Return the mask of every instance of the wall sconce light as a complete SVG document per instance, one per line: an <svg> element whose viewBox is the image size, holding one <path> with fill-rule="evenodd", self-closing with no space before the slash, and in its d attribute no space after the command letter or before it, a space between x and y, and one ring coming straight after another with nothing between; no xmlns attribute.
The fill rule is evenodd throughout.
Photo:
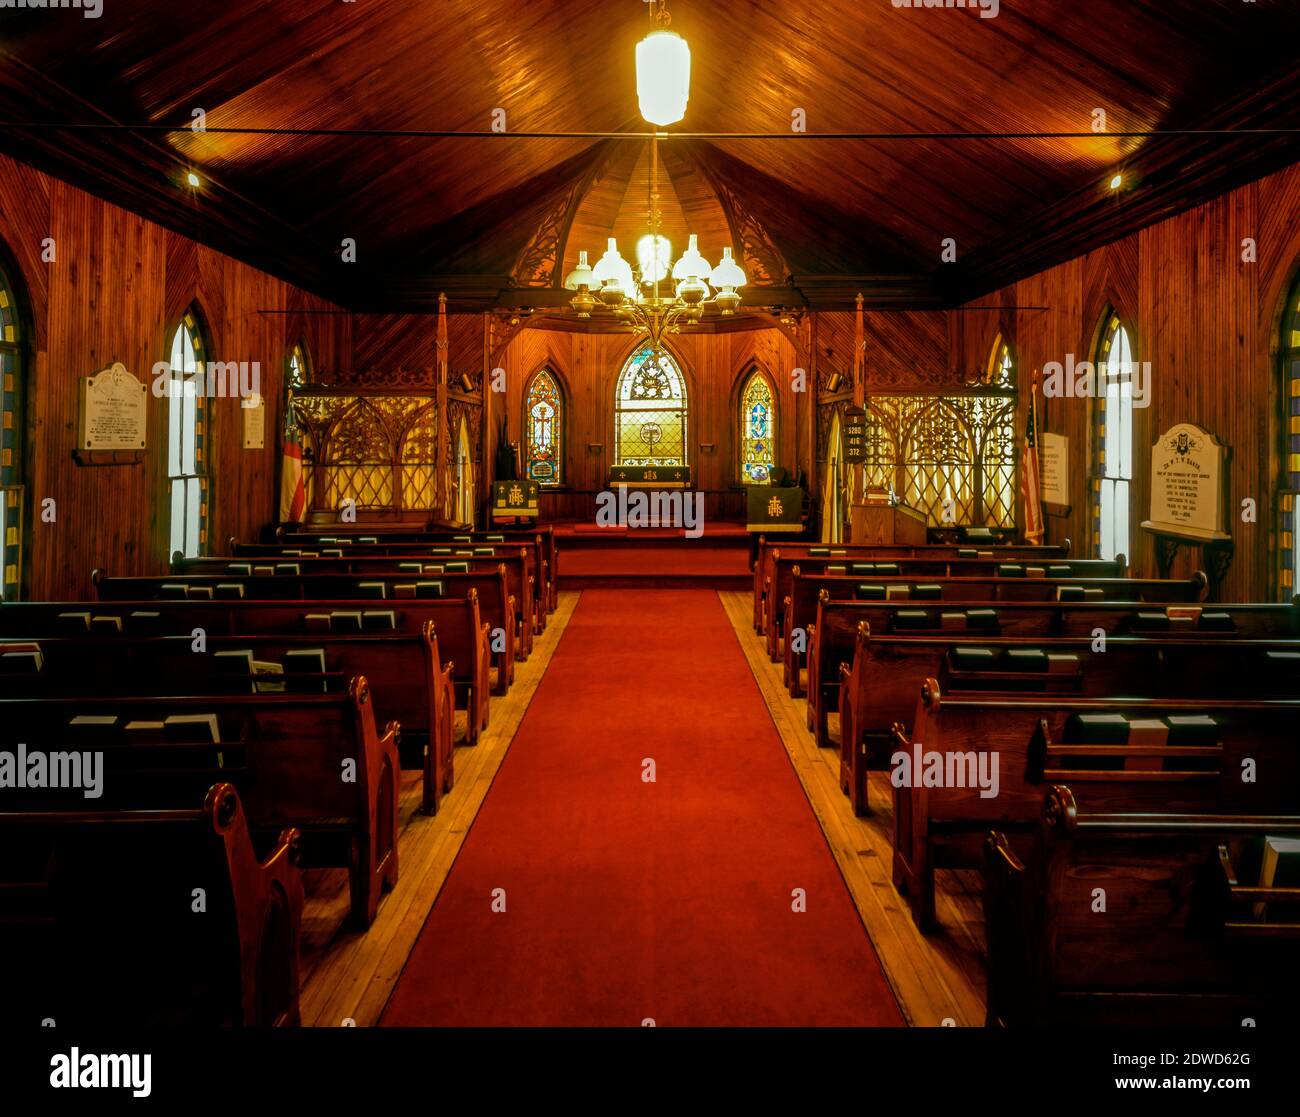
<svg viewBox="0 0 1300 1117"><path fill-rule="evenodd" d="M832 393L838 391L842 381L842 374L836 370L826 382L826 387L827 391Z"/></svg>
<svg viewBox="0 0 1300 1117"><path fill-rule="evenodd" d="M702 452L711 454L715 452L716 447L715 443L710 442L708 443L700 443L699 447Z"/></svg>
<svg viewBox="0 0 1300 1117"><path fill-rule="evenodd" d="M603 443L587 443L587 450L589 454L597 454L603 451Z"/></svg>
<svg viewBox="0 0 1300 1117"><path fill-rule="evenodd" d="M473 393L473 382L467 373L462 373L460 376L460 383L464 392L469 393Z"/></svg>

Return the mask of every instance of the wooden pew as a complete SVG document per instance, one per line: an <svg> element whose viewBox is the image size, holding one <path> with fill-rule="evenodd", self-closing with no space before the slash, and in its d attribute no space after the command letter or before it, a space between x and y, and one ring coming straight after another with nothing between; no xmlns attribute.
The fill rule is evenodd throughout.
<svg viewBox="0 0 1300 1117"><path fill-rule="evenodd" d="M363 582L385 584L387 598L437 595L426 585L450 578L463 580L470 575L489 579L504 569L506 597L514 602L514 622L510 629L517 659L526 660L531 651L534 632L538 630L533 578L529 570L527 550L519 547L512 552L486 556L460 555L426 555L399 559L391 556L287 557L260 563L224 556L187 558L177 553L172 558L173 581L210 577L218 579L215 585L244 584L246 597L283 595L287 589L274 578L297 577L304 579L304 593L329 598L342 592L350 596L364 596L351 589ZM465 569L446 570L451 564Z"/></svg>
<svg viewBox="0 0 1300 1117"><path fill-rule="evenodd" d="M893 603L831 600L829 592L819 597L815 623L808 631L808 724L820 746L828 746L827 715L839 707L842 667L852 664L862 623L873 633L953 638L995 636L1093 636L1098 630L1109 636L1139 635L1197 639L1232 635L1252 639L1300 638L1300 603L1197 606L1172 605L1156 609L1130 603L1097 602L966 604Z"/></svg>
<svg viewBox="0 0 1300 1117"><path fill-rule="evenodd" d="M51 752L67 749L70 731L86 739L80 749L103 753L105 766L102 806L108 809L134 809L167 801L184 802L197 786L223 780L236 785L252 831L274 833L291 826L302 831L303 866L341 866L349 869L352 921L363 929L373 923L382 890L395 886L398 871L397 814L399 785L398 724L389 722L382 737L376 729L369 684L360 677L352 679L346 694L17 698L0 699L0 740L9 746ZM133 722L160 723L170 717L217 716L221 741L195 740L193 732L162 733L129 728ZM116 718L112 729L71 728L71 717Z"/></svg>
<svg viewBox="0 0 1300 1117"><path fill-rule="evenodd" d="M1072 577L1046 578L1009 576L920 579L890 576L865 578L858 576L824 575L804 576L796 566L783 607L783 623L769 629L769 651L774 662L784 657L787 687L798 682L794 641L783 641L784 633L801 629L806 633L809 625L815 623L817 604L824 589L830 599L888 599L912 601L923 607L932 601L1045 601L1066 600L1147 601L1165 603L1200 602L1209 588L1205 574L1198 571L1189 579L1084 578Z"/></svg>
<svg viewBox="0 0 1300 1117"><path fill-rule="evenodd" d="M1055 785L1047 792L1040 828L1028 855L1019 855L1005 834L995 830L986 837L984 904L989 956L986 1024L995 1027L1073 1027L1212 1026L1240 1029L1248 1019L1253 1026L1287 1028L1293 1017L1300 976L1296 963L1300 924L1274 914L1276 904L1300 905L1300 889L1259 889L1259 846L1265 836L1300 838L1300 816L1294 807L1285 815L1101 812L1080 809L1069 786ZM1105 912L1097 911L1098 889L1104 889ZM1255 915L1254 904L1267 903L1262 919Z"/></svg>
<svg viewBox="0 0 1300 1117"><path fill-rule="evenodd" d="M754 566L754 622L756 633L765 634L766 603L773 598L768 591L775 578L775 565L781 557L794 561L823 558L836 562L887 562L906 558L935 560L997 558L1007 562L1058 562L1068 559L1071 546L1069 539L1062 546L982 546L949 544L929 545L830 544L767 539L759 535Z"/></svg>
<svg viewBox="0 0 1300 1117"><path fill-rule="evenodd" d="M344 691L350 679L362 674L370 681L378 717L401 724L401 754L414 756L423 772L422 810L434 815L444 794L453 787L454 693L451 664L442 664L433 621L425 621L417 635L394 632L345 636L326 633L307 635L205 636L199 651L191 634L172 636L42 636L32 642L39 647L43 663L37 672L6 672L6 648L19 647L0 635L0 697L54 697L142 693L168 695L256 693L270 686L289 693ZM232 668L229 654L249 651L255 661L282 664L284 675L251 676L245 666ZM303 652L319 652L324 664L306 672L300 664Z"/></svg>
<svg viewBox="0 0 1300 1117"><path fill-rule="evenodd" d="M228 567L216 563L262 565L317 560L337 564L333 567L311 563L322 571L361 572L399 569L398 563L436 566L451 562L471 562L471 569L481 569L492 561L523 556L527 577L531 578L534 629L543 632L552 606L549 574L542 539L522 539L509 544L499 542L379 543L373 544L337 539L331 544L248 544L231 538L226 556L186 559L178 554L173 555L172 568L178 569L177 558L190 570L191 564L213 564L216 571L226 571ZM200 566L193 565L192 572L203 572Z"/></svg>
<svg viewBox="0 0 1300 1117"><path fill-rule="evenodd" d="M780 601L780 615L766 624L769 653L785 642L785 682L793 697L799 697L802 689L788 641L784 641L785 634L813 624L821 589L836 598L860 596L862 585L879 586L882 595L892 579L909 579L918 585L965 579L1025 579L1029 581L1052 581L1057 584L1102 581L1110 587L1105 596L1119 597L1112 584L1116 581L1128 581L1124 559L1108 562L1098 559L1069 559L1054 563L1030 564L984 559L900 559L867 563L828 562L815 558L809 567L776 559L776 594L769 605L773 610ZM845 576L854 583L851 594L848 585L831 580ZM894 585L888 592L909 596ZM1036 592L1025 592L1030 599L1040 597ZM817 585L808 579L828 579Z"/></svg>
<svg viewBox="0 0 1300 1117"><path fill-rule="evenodd" d="M496 694L506 694L514 676L514 664L518 654L516 601L508 591L504 565L493 572L445 573L412 582L412 576L283 575L243 578L227 575L187 575L132 577L110 577L102 569L92 572L92 582L100 601L176 599L177 591L166 587L186 586L186 601L208 594L222 602L264 600L327 602L337 610L342 602L365 600L367 592L365 583L379 586L365 608L374 611L393 608L421 598L397 596L397 586L408 586L423 581L430 582L430 598L468 599L471 591L477 595L480 617L493 634L490 640L498 670ZM242 587L242 596L222 597L222 586Z"/></svg>
<svg viewBox="0 0 1300 1117"><path fill-rule="evenodd" d="M849 795L856 814L868 814L867 775L869 768L887 764L896 726L908 731L916 708L915 697L927 680L936 679L944 695L978 693L982 696L1033 693L1094 698L1122 694L1146 698L1192 698L1203 692L1206 677L1213 676L1215 697L1300 697L1300 639L1252 640L1206 636L1199 638L1109 636L1103 649L1092 636L1042 637L873 636L865 622L858 633L858 648L840 695L841 786Z"/></svg>
<svg viewBox="0 0 1300 1117"><path fill-rule="evenodd" d="M433 527L413 530L410 524L377 525L337 524L327 525L299 525L298 531L281 525L264 532L262 542L294 546L305 543L309 547L327 541L347 540L353 545L366 545L366 540L373 540L375 545L388 545L404 543L438 545L461 543L482 544L499 542L528 544L536 542L544 565L549 593L549 612L555 609L555 581L557 574L556 539L551 526L543 525L531 528L472 531L458 531Z"/></svg>
<svg viewBox="0 0 1300 1117"><path fill-rule="evenodd" d="M894 884L908 895L914 920L925 931L935 926L934 875L935 868L979 868L979 844L990 827L1026 834L1038 816L1045 784L1087 782L1085 804L1118 811L1195 811L1237 815L1274 813L1294 805L1300 780L1300 742L1295 735L1300 699L1072 698L970 694L941 695L936 679L923 684L912 731L895 727L895 755L937 754L937 763L957 765L968 786L917 786L890 772L894 791ZM1214 746L1171 744L1111 744L1088 740L1063 746L1071 715L1116 715L1139 721L1171 717L1211 717L1215 724L1208 730L1185 729L1191 740L1213 735ZM997 763L998 794L987 798L970 785L970 766ZM1253 783L1242 779L1246 759L1255 762Z"/></svg>
<svg viewBox="0 0 1300 1117"><path fill-rule="evenodd" d="M56 1027L186 1027L295 1025L299 1023L299 942L303 902L298 830L285 828L261 857L255 853L237 792L230 783L219 782L202 797L202 809L99 810L88 799L69 809L43 809L35 805L42 796L23 790L0 790L0 951L7 960L5 1009L10 1025L24 1030L50 1019ZM205 913L194 913L195 889L203 889Z"/></svg>
<svg viewBox="0 0 1300 1117"><path fill-rule="evenodd" d="M394 627L385 633L417 637L432 624L440 661L451 665L456 698L455 709L467 711L467 743L474 744L488 723L491 656L489 627L480 620L477 592L472 590L466 599L415 599L392 603L392 608L371 600L331 602L320 606L299 601L247 601L165 600L43 603L11 602L0 604L0 639L37 639L48 636L83 637L88 634L111 636L151 636L184 635L192 639L196 629L210 636L304 636L310 639L354 633L354 619L381 605L380 613L393 613Z"/></svg>

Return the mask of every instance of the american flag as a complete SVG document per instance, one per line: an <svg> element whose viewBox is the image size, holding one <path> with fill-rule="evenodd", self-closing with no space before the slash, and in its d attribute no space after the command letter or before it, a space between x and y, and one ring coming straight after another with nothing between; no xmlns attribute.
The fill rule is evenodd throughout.
<svg viewBox="0 0 1300 1117"><path fill-rule="evenodd" d="M306 498L302 459L302 442L291 393L285 411L285 428L283 433L280 514L281 522L302 522L305 510Z"/></svg>
<svg viewBox="0 0 1300 1117"><path fill-rule="evenodd" d="M1025 438L1025 449L1022 459L1021 489L1024 502L1025 516L1024 536L1032 545L1041 543L1044 533L1044 525L1040 499L1040 478L1037 445L1037 408L1038 374L1035 370L1032 383Z"/></svg>

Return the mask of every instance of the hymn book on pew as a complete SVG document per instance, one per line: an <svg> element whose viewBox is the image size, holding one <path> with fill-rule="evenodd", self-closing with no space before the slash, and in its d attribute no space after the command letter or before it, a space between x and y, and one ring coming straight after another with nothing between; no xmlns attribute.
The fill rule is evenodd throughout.
<svg viewBox="0 0 1300 1117"><path fill-rule="evenodd" d="M1300 840L1268 835L1264 840L1259 884L1260 888L1300 888ZM1272 922L1291 922L1300 921L1300 904L1273 904L1272 913ZM1270 920L1270 905L1266 902L1259 902L1253 905L1253 914L1257 921Z"/></svg>

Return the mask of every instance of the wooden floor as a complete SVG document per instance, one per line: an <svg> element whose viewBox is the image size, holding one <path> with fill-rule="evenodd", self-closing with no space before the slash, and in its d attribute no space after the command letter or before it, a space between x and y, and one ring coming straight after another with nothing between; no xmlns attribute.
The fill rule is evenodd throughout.
<svg viewBox="0 0 1300 1117"><path fill-rule="evenodd" d="M977 874L939 872L937 876L937 910L942 929L927 937L916 930L905 902L891 883L890 790L885 773L872 773L873 817L856 819L838 784L838 751L818 748L805 725L805 701L791 699L781 684L781 665L771 663L751 626L752 604L749 592L718 593L791 760L855 902L906 1019L915 1026L982 1026L984 1018L984 932ZM515 683L506 697L491 699L490 725L473 748L458 746L455 751L455 786L435 818L419 814L420 772L403 773L398 887L382 900L376 922L364 935L344 926L348 901L346 872L336 871L308 873L302 964L302 1018L304 1026L374 1026L378 1019L576 606L579 593L563 591L545 633L537 638L529 662L517 666Z"/></svg>
<svg viewBox="0 0 1300 1117"><path fill-rule="evenodd" d="M474 747L457 746L454 755L455 786L433 818L419 812L421 772L404 772L400 801L399 880L395 890L382 899L375 922L365 934L349 930L343 925L348 903L347 874L341 870L307 874L307 900L303 924L301 1013L303 1026L374 1026L377 1021L497 772L576 605L579 593L561 593L545 632L536 638L528 662L516 665L515 681L505 697L491 699L490 724Z"/></svg>
<svg viewBox="0 0 1300 1117"><path fill-rule="evenodd" d="M782 666L769 661L762 638L752 631L752 594L724 592L719 595L797 773L848 886L906 1019L916 1026L984 1026L986 954L979 873L939 871L936 875L936 910L941 929L925 936L915 928L906 901L892 885L892 797L887 772L871 772L870 799L874 815L857 819L839 785L839 750L819 748L806 726L806 700L791 698L782 683Z"/></svg>

